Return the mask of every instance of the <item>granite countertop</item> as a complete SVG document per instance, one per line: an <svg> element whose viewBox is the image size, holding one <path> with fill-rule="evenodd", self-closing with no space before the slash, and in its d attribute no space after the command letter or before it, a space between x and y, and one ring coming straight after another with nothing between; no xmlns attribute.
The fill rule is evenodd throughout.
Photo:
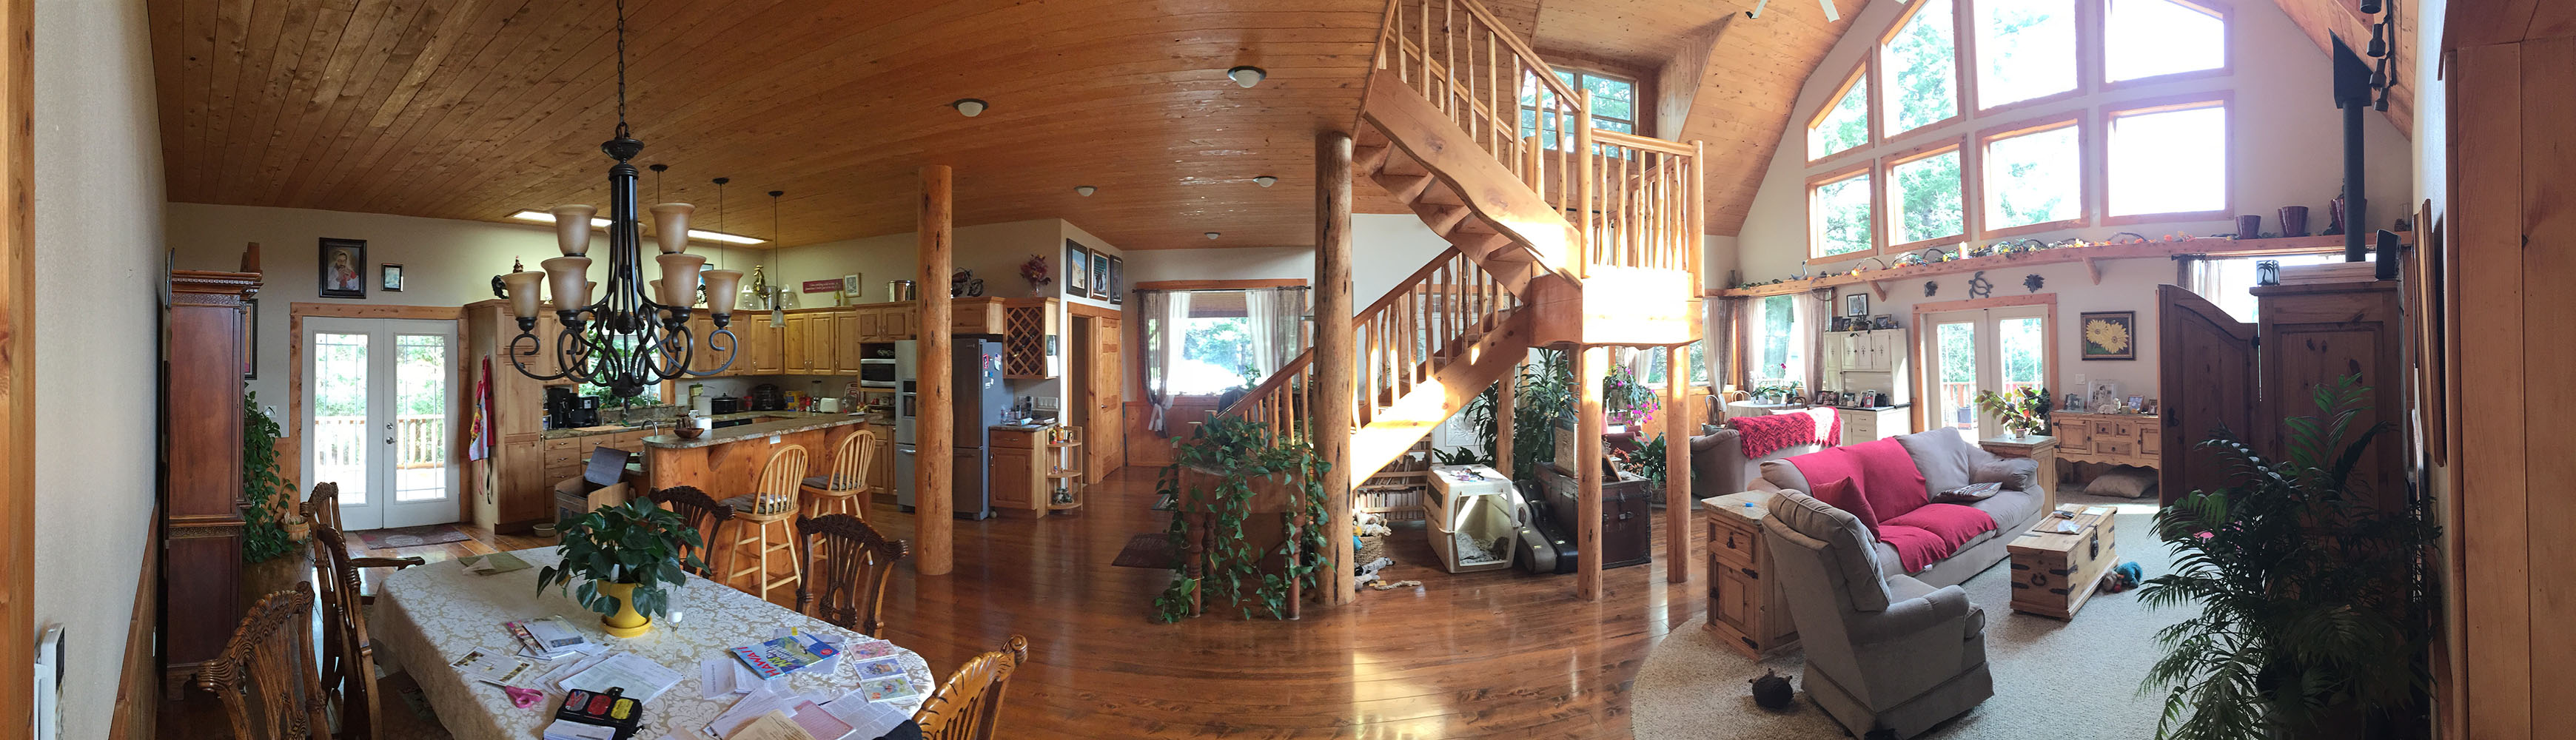
<svg viewBox="0 0 2576 740"><path fill-rule="evenodd" d="M788 418L774 421L712 429L695 439L682 439L672 434L658 434L644 438L643 443L649 447L668 449L685 449L711 446L776 435L808 431L838 426L869 423L865 417L842 414L806 414L798 412L801 418ZM764 415L785 415L778 412L758 412Z"/></svg>
<svg viewBox="0 0 2576 740"><path fill-rule="evenodd" d="M642 424L629 426L605 425L585 428L545 430L541 432L541 439L550 439L646 431L667 430L677 417ZM765 417L799 418L820 415L813 412L772 410L774 411L746 411L705 417L712 421L727 421Z"/></svg>
<svg viewBox="0 0 2576 740"><path fill-rule="evenodd" d="M1056 425L1052 422L1037 422L1025 424L999 424L991 425L987 428L994 430L1000 430L1030 432L1043 431Z"/></svg>

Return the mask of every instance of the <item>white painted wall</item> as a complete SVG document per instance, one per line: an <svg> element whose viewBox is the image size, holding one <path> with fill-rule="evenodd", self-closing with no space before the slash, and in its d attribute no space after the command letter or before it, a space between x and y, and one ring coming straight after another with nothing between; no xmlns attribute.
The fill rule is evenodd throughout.
<svg viewBox="0 0 2576 740"><path fill-rule="evenodd" d="M2233 72L2229 76L2156 85L2118 93L2117 100L2233 89L2229 120L2235 147L2231 170L2237 212L2263 215L2265 230L2277 230L2276 207L2295 204L2310 206L2310 230L2323 230L2328 204L2342 185L2340 113L2329 98L2331 72L2328 58L2271 2L2234 4L2230 45ZM2062 394L2076 374L2121 380L2128 391L2152 397L2156 370L2155 285L2175 282L2174 265L2162 258L2107 262L2099 287L2080 264L1988 272L1996 296L2027 295L2020 282L2029 274L2040 274L2059 301L2058 341L2060 362L2052 388ZM1746 282L1803 275L1807 244L1805 120L1826 104L1843 71L1850 70L1906 3L1877 1L1854 17L1855 30L1835 46L1803 89L1782 146L1775 155L1736 244L1733 264ZM2418 153L2386 117L2373 111L2365 116L2369 221L2381 228L2412 208ZM2136 335L2144 339L2133 361L2080 361L2075 316L2087 310L2137 310ZM2112 97L2096 93L2052 105L1945 125L1948 136L2080 109L2088 112L2089 135L2099 142L2099 114ZM1938 296L1925 298L1921 279L1892 287L1888 300L1872 299L1872 312L1906 317L1917 302L1966 299L1969 275L1940 276ZM2231 234L2235 227L2228 220L2082 228L2031 236L2051 240L2073 236L2099 239L2124 230L2157 236L2180 231L2198 234ZM2419 112L2418 121L2440 119Z"/></svg>
<svg viewBox="0 0 2576 740"><path fill-rule="evenodd" d="M123 652L156 497L157 417L158 298L166 282L162 258L164 185L145 9L142 3L41 0L34 6L34 171L35 427L34 617L38 625L64 625L67 639L63 738L106 737L123 665Z"/></svg>

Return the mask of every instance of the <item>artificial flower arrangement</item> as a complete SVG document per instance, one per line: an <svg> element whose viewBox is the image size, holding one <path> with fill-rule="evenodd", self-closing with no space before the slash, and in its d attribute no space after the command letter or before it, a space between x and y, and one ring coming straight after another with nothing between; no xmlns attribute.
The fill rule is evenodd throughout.
<svg viewBox="0 0 2576 740"><path fill-rule="evenodd" d="M1034 254L1018 268L1019 275L1030 284L1033 290L1045 287L1053 282L1051 266L1045 256Z"/></svg>

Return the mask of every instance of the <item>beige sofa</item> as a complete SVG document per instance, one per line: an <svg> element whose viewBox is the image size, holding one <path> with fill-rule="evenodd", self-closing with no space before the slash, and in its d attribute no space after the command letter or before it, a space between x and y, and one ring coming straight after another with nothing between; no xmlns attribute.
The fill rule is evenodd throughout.
<svg viewBox="0 0 2576 740"><path fill-rule="evenodd" d="M1774 498L1763 528L1770 571L1778 576L1807 659L1803 684L1809 696L1855 737L1886 729L1899 738L1912 737L1979 704L1994 693L1981 637L1986 615L1957 585L1935 586L1913 577L1887 574L1872 534L1852 515L1792 490Z"/></svg>
<svg viewBox="0 0 2576 740"><path fill-rule="evenodd" d="M1926 488L1935 493L1979 482L2003 482L2003 491L1988 499L1968 505L1992 516L1997 528L1971 539L1947 557L1918 572L1904 573L1893 546L1870 539L1879 556L1874 560L1890 575L1907 575L1936 587L1957 584L2008 558L2007 544L2046 515L2045 497L2036 488L2037 463L2028 459L2000 457L1963 441L1953 430L1938 429L1896 437L1925 479ZM1739 435L1729 428L1692 439L1693 496L1703 498L1744 491L1809 491L1809 483L1786 458L1821 450L1821 445L1792 446L1758 458L1748 458L1742 451Z"/></svg>

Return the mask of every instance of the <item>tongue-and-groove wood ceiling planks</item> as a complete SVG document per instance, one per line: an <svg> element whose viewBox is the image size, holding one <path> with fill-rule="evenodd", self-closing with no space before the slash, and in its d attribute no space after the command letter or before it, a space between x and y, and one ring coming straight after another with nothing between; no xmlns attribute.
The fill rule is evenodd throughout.
<svg viewBox="0 0 2576 740"><path fill-rule="evenodd" d="M719 227L714 177L729 176L722 229L791 245L910 231L915 168L931 163L954 166L961 225L1061 216L1127 249L1311 244L1312 144L1315 132L1352 126L1383 5L1379 0L1087 0L942 2L629 0L629 122L647 147L637 164L671 164L657 199L699 203L703 228ZM612 0L148 0L170 199L485 220L561 202L604 203L607 159L596 150L615 124ZM1850 21L1826 25L1814 3L1788 0L1726 33L1713 57L1683 137L1709 141L1711 232L1734 233L1776 146L1800 84ZM1733 0L1492 0L1494 12L1540 45L1654 68L1697 31L1752 4ZM1222 74L1237 63L1265 67L1270 77L1254 89L1238 88ZM1372 186L1360 187L1361 211L1406 212ZM964 118L947 104L971 96L992 104L981 117ZM773 235L764 191L787 190ZM643 198L657 200L655 175L645 173ZM1259 174L1281 178L1267 190L1251 182ZM1862 0L1837 0L1850 15Z"/></svg>

